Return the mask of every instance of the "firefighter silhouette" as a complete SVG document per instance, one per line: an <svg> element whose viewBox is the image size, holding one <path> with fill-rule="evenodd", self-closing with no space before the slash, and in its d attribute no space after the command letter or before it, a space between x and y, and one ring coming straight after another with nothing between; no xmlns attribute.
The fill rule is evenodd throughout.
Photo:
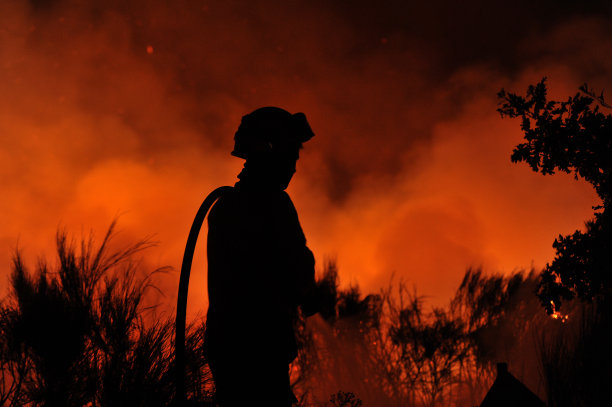
<svg viewBox="0 0 612 407"><path fill-rule="evenodd" d="M278 107L264 107L244 116L235 135L235 147L231 154L246 160L238 181L232 189L221 196L211 210L208 219L208 288L209 304L204 349L215 382L217 403L222 407L256 405L289 407L296 400L289 386L289 363L297 357L297 351L292 322L299 305L307 316L317 311L313 294L315 287L313 254L308 248L294 205L285 190L296 170L296 165L302 145L314 135L303 113L292 114Z"/></svg>

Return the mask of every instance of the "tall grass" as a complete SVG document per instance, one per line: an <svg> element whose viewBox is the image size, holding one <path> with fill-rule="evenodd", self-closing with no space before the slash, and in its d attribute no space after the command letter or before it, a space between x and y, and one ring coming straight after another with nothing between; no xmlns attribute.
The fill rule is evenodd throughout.
<svg viewBox="0 0 612 407"><path fill-rule="evenodd" d="M169 318L156 319L155 312L144 305L146 293L154 288L154 276L166 269L144 272L136 256L153 244L148 239L117 249L112 249L115 226L113 222L99 245L91 238L82 240L79 245L68 239L66 232L58 232L56 240L58 260L55 267L41 260L33 274L28 271L19 252L14 257L11 279L11 291L0 307L0 365L2 372L0 399L3 405L12 406L30 405L35 406L171 406L175 396L173 348L173 321ZM188 384L191 397L204 401L210 399L212 381L201 351L204 324L190 325L187 342L188 356Z"/></svg>
<svg viewBox="0 0 612 407"><path fill-rule="evenodd" d="M328 261L317 283L323 312L307 321L303 316L295 320L299 354L291 369L292 384L302 406L356 405L371 406L473 406L480 402L493 379L495 362L508 361L512 373L538 392L537 359L550 407L605 405L612 395L605 370L612 360L610 304L599 303L575 308L566 324L547 316L533 293L537 285L536 274L486 275L480 270L468 269L454 297L446 307L430 308L416 293L397 283L378 294L363 295L357 285L341 289L336 264ZM119 248L113 242L114 222L97 246L91 237L76 243L63 232L57 234L57 262L52 266L42 260L31 273L19 252L14 255L10 293L0 304L0 406L172 406L175 398L172 318L160 316L145 302L149 292L155 289L155 279L164 269L145 271L137 258L153 243L147 240ZM211 406L214 385L202 351L205 323L197 320L188 327L186 349L188 397L192 402Z"/></svg>

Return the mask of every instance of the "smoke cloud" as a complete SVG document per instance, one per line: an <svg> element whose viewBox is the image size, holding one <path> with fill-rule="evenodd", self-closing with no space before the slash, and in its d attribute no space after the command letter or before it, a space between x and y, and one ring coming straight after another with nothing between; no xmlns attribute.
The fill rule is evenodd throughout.
<svg viewBox="0 0 612 407"><path fill-rule="evenodd" d="M421 4L393 1L375 7L367 2L293 2L117 1L36 1L28 3L8 1L0 5L0 235L0 288L5 290L12 252L17 246L29 257L53 254L53 237L58 226L77 232L93 230L100 236L112 219L119 215L119 242L151 236L160 244L147 255L147 265L179 267L186 236L195 211L206 194L216 186L233 184L243 162L229 155L241 116L261 106L275 105L306 114L317 137L305 145L290 192L319 263L327 256L337 257L342 282L357 282L368 292L387 285L392 274L410 281L434 301L447 301L468 265L499 271L543 265L553 257L552 241L560 233L571 233L589 217L597 198L589 186L565 176L542 177L510 162L509 154L522 137L517 123L497 116L495 93L502 87L518 91L547 75L554 96L564 98L586 80L596 89L606 89L612 71L609 8L604 2L587 7L569 2L518 2L512 10L484 2ZM204 245L200 244L193 271L190 313L204 309L206 301ZM159 283L170 308L175 298L178 275L176 270Z"/></svg>

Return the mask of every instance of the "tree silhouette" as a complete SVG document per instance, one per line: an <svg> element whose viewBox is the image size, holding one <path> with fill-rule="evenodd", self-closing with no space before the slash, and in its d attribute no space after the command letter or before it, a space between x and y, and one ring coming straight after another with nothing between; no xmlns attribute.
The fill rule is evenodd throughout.
<svg viewBox="0 0 612 407"><path fill-rule="evenodd" d="M402 284L399 285L398 304L390 297L386 297L390 315L389 337L392 345L396 350L397 360L397 371L400 379L406 383L413 403L419 398L424 406L443 405L449 390L457 379L457 371L462 362L468 355L465 326L461 320L453 316L450 311L437 307L429 311L424 311L422 298L411 292Z"/></svg>
<svg viewBox="0 0 612 407"><path fill-rule="evenodd" d="M547 99L546 77L537 84L529 86L525 97L501 90L498 95L501 104L498 110L502 116L521 117L521 128L525 136L525 142L518 145L510 156L513 162L525 162L535 171L546 175L561 171L590 182L603 203L595 208L594 218L586 222L586 231L577 231L570 235L558 237L553 244L557 256L542 272L538 295L549 314L560 307L562 300L570 300L576 296L584 300L608 298L612 290L612 216L610 207L612 203L612 115L601 113L600 107L609 108L602 94L597 96L586 84L580 87L580 92L563 102L551 101Z"/></svg>

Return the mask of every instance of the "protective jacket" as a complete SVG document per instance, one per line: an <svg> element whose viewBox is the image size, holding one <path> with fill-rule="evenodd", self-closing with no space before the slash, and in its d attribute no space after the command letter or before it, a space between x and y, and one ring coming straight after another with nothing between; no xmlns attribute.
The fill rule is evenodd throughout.
<svg viewBox="0 0 612 407"><path fill-rule="evenodd" d="M241 180L233 189L221 197L211 210L208 220L208 287L209 305L205 341L205 354L209 360L238 359L257 363L258 358L272 358L290 363L296 356L297 352L292 322L298 305L302 305L307 314L315 313L309 299L315 285L314 276L314 257L308 246L292 201L284 190L263 184Z"/></svg>

